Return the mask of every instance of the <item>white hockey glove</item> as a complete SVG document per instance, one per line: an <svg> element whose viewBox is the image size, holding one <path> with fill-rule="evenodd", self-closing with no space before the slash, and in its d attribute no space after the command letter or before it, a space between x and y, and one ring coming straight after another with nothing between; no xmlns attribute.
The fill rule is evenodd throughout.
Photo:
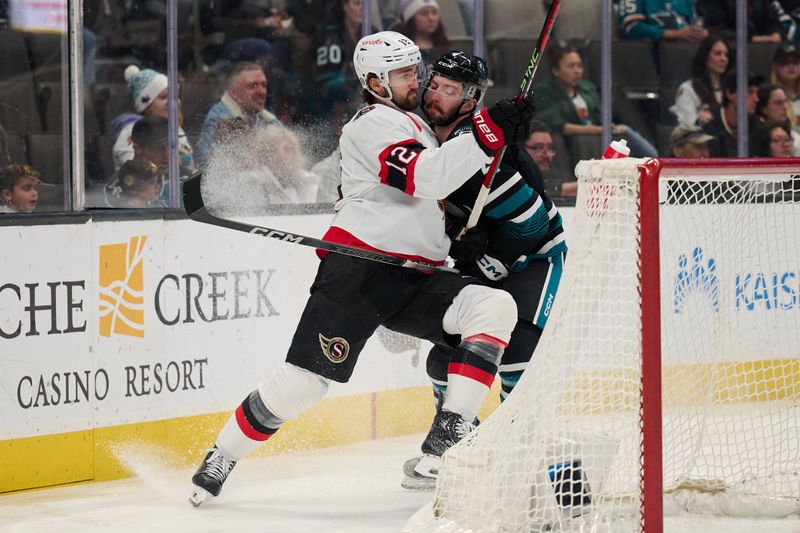
<svg viewBox="0 0 800 533"><path fill-rule="evenodd" d="M491 281L499 281L507 277L509 273L508 267L504 263L497 259L486 254L476 261L477 266L482 275Z"/></svg>

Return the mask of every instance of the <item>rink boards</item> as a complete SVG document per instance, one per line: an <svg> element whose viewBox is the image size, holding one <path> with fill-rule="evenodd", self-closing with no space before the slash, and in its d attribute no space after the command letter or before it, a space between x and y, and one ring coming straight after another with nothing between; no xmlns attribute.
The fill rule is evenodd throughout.
<svg viewBox="0 0 800 533"><path fill-rule="evenodd" d="M6 251L0 259L0 469L0 493L57 484L122 477L129 472L117 458L122 447L155 447L168 464L190 466L209 444L230 412L272 368L282 363L319 262L312 249L183 220L90 221L77 224L0 227L0 239ZM731 388L745 387L752 401L796 400L800 397L798 349L783 332L797 320L800 303L800 254L796 243L782 246L779 260L770 271L725 254L725 239L715 235L701 239L680 240L662 248L662 331L675 331L710 314L727 317L731 329L741 332L728 338L738 349L720 362ZM322 447L426 431L434 409L424 365L428 344L380 329L366 346L350 384L333 384L327 398L316 408L285 426L260 452L264 454ZM265 218L257 223L312 236L322 235L330 220L329 214ZM715 259L714 285L679 284L682 272L692 274L683 257L706 266ZM703 351L672 336L664 337L664 347L671 353ZM749 334L748 325L774 324L769 342ZM561 209L568 232L573 209ZM683 215L661 212L680 226ZM490 394L486 409L496 406L498 394ZM703 249L702 262L692 258L696 249ZM601 354L591 351L594 363Z"/></svg>
<svg viewBox="0 0 800 533"><path fill-rule="evenodd" d="M0 492L88 480L110 479L127 475L114 453L120 446L143 445L158 447L168 463L187 465L194 462L232 410L272 368L282 363L319 262L312 248L268 240L184 220L141 220L57 225L0 227L0 240L7 252L0 260L0 485ZM433 413L430 389L424 370L426 343L383 330L369 341L350 384L333 384L328 397L315 410L287 425L266 447L265 454L320 447L425 431ZM263 219L264 225L320 236L329 223L330 214Z"/></svg>

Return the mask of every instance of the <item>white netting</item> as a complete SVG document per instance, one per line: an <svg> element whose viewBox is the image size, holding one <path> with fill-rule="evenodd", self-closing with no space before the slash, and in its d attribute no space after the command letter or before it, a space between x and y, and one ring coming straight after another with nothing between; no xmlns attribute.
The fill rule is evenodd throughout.
<svg viewBox="0 0 800 533"><path fill-rule="evenodd" d="M800 359L800 177L769 167L666 167L661 170L659 187L663 418L665 512L681 509L749 516L798 512L800 495ZM639 278L639 159L582 162L577 168L580 184L575 218L568 229L569 249L565 271L550 320L532 361L512 396L475 432L445 455L432 510L438 521L427 521L427 531L521 532L536 531L638 531L641 527L642 476L640 402L642 329Z"/></svg>

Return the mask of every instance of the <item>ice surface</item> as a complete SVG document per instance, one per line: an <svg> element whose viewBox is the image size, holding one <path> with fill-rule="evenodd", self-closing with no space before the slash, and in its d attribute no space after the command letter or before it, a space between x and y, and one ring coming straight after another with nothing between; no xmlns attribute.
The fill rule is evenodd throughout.
<svg viewBox="0 0 800 533"><path fill-rule="evenodd" d="M256 531L266 533L370 533L399 532L410 517L427 503L432 493L404 491L400 486L403 462L416 454L423 434L309 452L245 460L236 466L220 497L207 502L197 510L189 504L191 470L164 469L152 449L127 448L119 451L125 461L135 465L136 477L117 481L93 483L0 496L0 531L9 533L60 532L214 532ZM666 518L665 531L669 533L800 533L800 520L746 520L688 515Z"/></svg>
<svg viewBox="0 0 800 533"><path fill-rule="evenodd" d="M403 462L416 454L424 434L309 452L244 460L235 467L220 496L195 509L189 503L191 470L165 470L147 449L141 455L136 478L87 484L0 496L0 532L93 532L97 531L132 532L210 532L249 531L284 533L296 532L365 533L398 532L409 517L430 498L432 493L409 492L400 487ZM137 453L126 449L125 460L135 462Z"/></svg>

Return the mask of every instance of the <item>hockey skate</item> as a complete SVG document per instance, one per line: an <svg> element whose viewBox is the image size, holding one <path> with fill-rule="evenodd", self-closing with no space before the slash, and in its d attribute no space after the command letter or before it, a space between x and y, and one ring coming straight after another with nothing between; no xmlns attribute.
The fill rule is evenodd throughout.
<svg viewBox="0 0 800 533"><path fill-rule="evenodd" d="M193 506L198 507L210 496L216 497L220 494L223 484L236 463L235 461L231 461L223 456L215 445L207 454L200 466L192 478L192 482L195 486L192 494L190 497L190 502Z"/></svg>
<svg viewBox="0 0 800 533"><path fill-rule="evenodd" d="M441 457L445 451L451 447L474 429L474 425L465 421L461 415L448 411L439 411L436 415L430 430L421 448L423 453L421 457L409 459L403 466L405 476L401 483L402 487L411 490L432 490L435 486L441 461Z"/></svg>

